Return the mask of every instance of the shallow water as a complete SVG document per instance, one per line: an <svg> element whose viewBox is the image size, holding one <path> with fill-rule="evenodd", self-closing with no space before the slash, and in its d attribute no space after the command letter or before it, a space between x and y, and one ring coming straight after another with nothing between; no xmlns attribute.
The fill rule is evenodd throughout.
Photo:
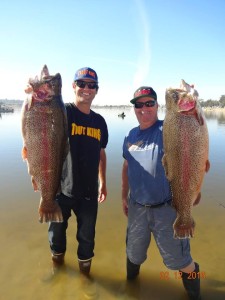
<svg viewBox="0 0 225 300"><path fill-rule="evenodd" d="M53 300L86 299L139 299L143 300L180 299L187 299L180 279L177 273L166 269L153 240L148 253L148 259L142 266L139 280L131 286L127 286L125 278L125 248L126 218L122 212L120 191L122 156L122 144L125 133L137 123L132 109L128 108L94 109L106 118L108 124L110 137L107 149L108 166L107 167L108 197L106 202L99 205L99 212L96 230L96 238L95 257L92 264L92 281L85 281L79 276L76 254L77 243L75 238L76 230L76 224L74 216L70 220L68 231L68 243L65 268L58 274L52 277L51 259L48 242L47 233L48 224L39 224L38 217L39 193L33 193L26 165L21 158L22 141L20 131L20 114L18 110L11 114L2 114L0 120L0 218L1 222L0 231L1 241L0 284L1 288L0 299L9 300L30 300L49 299ZM196 229L195 236L191 241L192 257L200 263L202 294L204 300L215 299L219 300L225 299L225 184L225 115L221 113L207 112L207 121L210 139L210 154L211 168L204 180L201 203L193 209L193 215L196 222ZM117 115L123 111L127 114L124 120ZM160 117L163 118L164 112L160 110Z"/></svg>

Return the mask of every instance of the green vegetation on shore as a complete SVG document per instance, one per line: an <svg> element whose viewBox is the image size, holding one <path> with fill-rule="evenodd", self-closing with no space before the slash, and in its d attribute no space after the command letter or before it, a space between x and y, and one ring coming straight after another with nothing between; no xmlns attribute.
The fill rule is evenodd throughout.
<svg viewBox="0 0 225 300"><path fill-rule="evenodd" d="M199 100L202 107L217 107L224 108L225 106L225 95L222 95L218 101L217 100L213 100L209 99L210 100L205 101L201 99Z"/></svg>

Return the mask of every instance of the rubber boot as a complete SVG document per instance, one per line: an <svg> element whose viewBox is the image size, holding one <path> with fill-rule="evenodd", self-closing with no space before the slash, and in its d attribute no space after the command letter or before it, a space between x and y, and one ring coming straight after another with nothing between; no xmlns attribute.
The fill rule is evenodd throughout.
<svg viewBox="0 0 225 300"><path fill-rule="evenodd" d="M59 254L52 254L52 256L53 266L58 267L62 266L64 263L64 259L65 253L61 253Z"/></svg>
<svg viewBox="0 0 225 300"><path fill-rule="evenodd" d="M83 293L83 298L81 299L99 299L98 296L98 292L97 287L95 281L90 274L91 265L92 259L84 260L79 260L78 258L79 267L80 271L81 289Z"/></svg>
<svg viewBox="0 0 225 300"><path fill-rule="evenodd" d="M91 263L92 259L84 260L80 260L78 259L79 266L80 272L86 276L88 276L90 272L91 267Z"/></svg>
<svg viewBox="0 0 225 300"><path fill-rule="evenodd" d="M190 300L201 300L200 289L200 281L199 270L199 266L196 262L195 265L195 269L193 272L189 273L180 272L182 273L182 278L183 284L186 290Z"/></svg>
<svg viewBox="0 0 225 300"><path fill-rule="evenodd" d="M140 268L140 265L135 264L130 261L128 257L127 260L127 280L133 280L138 276Z"/></svg>
<svg viewBox="0 0 225 300"><path fill-rule="evenodd" d="M59 274L64 270L64 259L65 253L60 253L62 254L52 254L52 266L50 272L49 270L43 275L41 280L45 282L48 282L55 279L58 275Z"/></svg>

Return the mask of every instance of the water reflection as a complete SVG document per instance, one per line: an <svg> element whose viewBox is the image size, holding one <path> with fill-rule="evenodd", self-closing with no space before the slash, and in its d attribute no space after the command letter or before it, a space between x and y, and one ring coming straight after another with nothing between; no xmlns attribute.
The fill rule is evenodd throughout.
<svg viewBox="0 0 225 300"><path fill-rule="evenodd" d="M225 109L223 110L213 110L207 109L209 110L205 110L204 112L207 120L217 120L218 124L224 126L225 124Z"/></svg>
<svg viewBox="0 0 225 300"><path fill-rule="evenodd" d="M108 192L108 198L106 202L99 206L99 216L96 229L96 246L92 269L92 281L84 282L79 274L76 253L77 244L74 240L76 223L72 217L68 230L68 243L64 269L55 277L46 280L52 271L51 259L47 236L48 224L38 224L38 217L39 193L33 192L25 163L21 159L22 140L20 130L20 112L16 111L12 114L2 114L0 121L0 182L1 194L0 205L1 267L0 279L1 289L1 298L8 300L14 299L31 300L48 299L52 300L71 299L82 300L87 298L104 300L119 299L162 300L187 299L181 282L175 278L175 272L166 270L153 240L148 253L148 259L141 268L140 281L128 286L125 279L125 250L126 218L122 212L120 185L121 184L122 148L123 139L127 131L137 124L132 108L99 108L95 111L100 113L106 118L109 129L109 144L107 148L108 165L107 170ZM202 294L204 300L225 299L225 262L224 258L225 250L225 202L224 198L225 158L225 139L224 114L216 114L210 111L206 115L210 138L210 154L211 168L205 179L203 186L201 203L193 211L193 216L196 221L196 233L191 242L193 258L200 263L201 272L205 272L206 276L202 281ZM169 276L167 280L160 277L161 272L168 272ZM123 112L127 115L123 119L117 116ZM161 109L159 115L162 120L165 112Z"/></svg>

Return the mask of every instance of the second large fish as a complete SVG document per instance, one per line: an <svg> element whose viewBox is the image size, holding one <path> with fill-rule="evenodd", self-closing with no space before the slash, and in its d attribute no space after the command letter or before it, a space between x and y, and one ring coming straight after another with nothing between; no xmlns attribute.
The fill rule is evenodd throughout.
<svg viewBox="0 0 225 300"><path fill-rule="evenodd" d="M201 188L205 172L209 171L208 148L208 133L206 121L202 110L198 101L198 92L182 79L180 88L167 89L166 94L166 113L163 128L164 156L162 161L165 169L166 175L171 185L173 201L173 205L177 211L177 217L174 224L174 236L177 238L184 238L193 237L195 225L195 223L191 214L192 206L197 204L200 200L201 194Z"/></svg>
<svg viewBox="0 0 225 300"><path fill-rule="evenodd" d="M54 76L49 75L48 67L45 65L42 70L40 80L37 76L33 79L29 79L29 87L25 90L32 96L24 102L22 110L22 126L23 144L22 156L24 160L27 160L28 166L28 171L31 176L33 187L35 191L39 190L41 194L41 198L39 208L39 218L40 222L63 222L61 210L55 199L57 193L60 189L60 181L63 163L68 151L67 124L67 120L65 108L61 96L61 85L62 87L61 75L58 73Z"/></svg>

